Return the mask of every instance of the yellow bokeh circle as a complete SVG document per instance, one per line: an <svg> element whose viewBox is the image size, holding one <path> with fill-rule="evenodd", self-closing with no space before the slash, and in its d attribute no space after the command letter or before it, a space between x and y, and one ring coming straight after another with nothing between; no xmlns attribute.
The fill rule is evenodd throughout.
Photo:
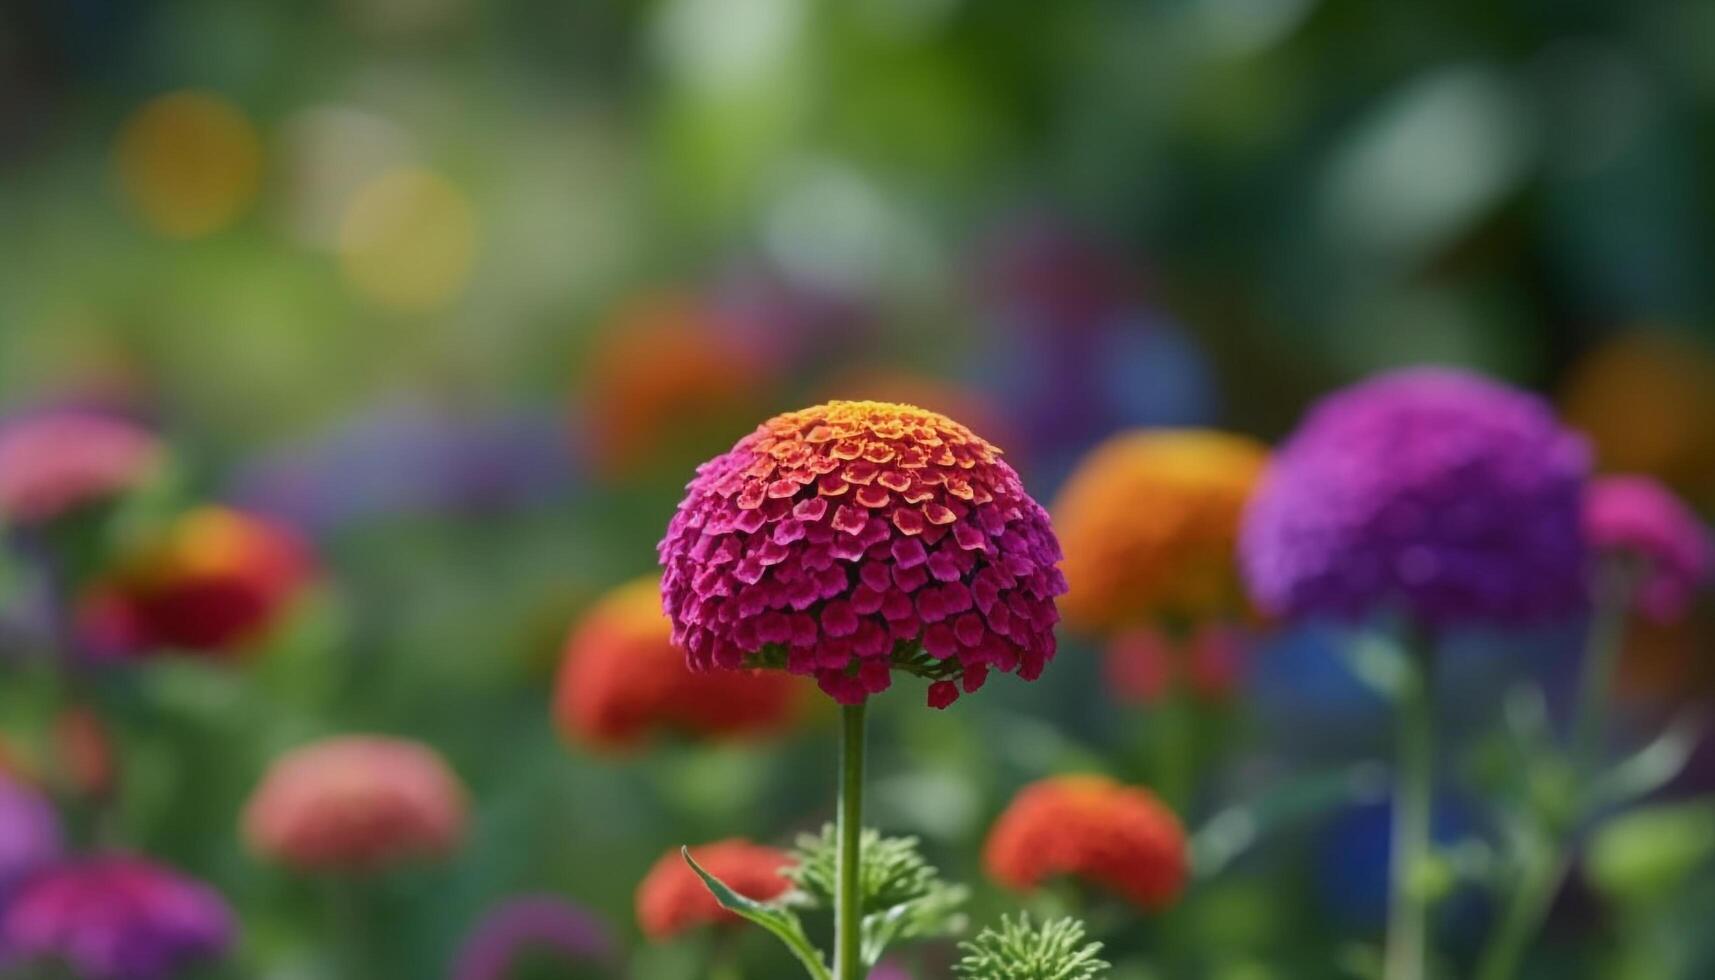
<svg viewBox="0 0 1715 980"><path fill-rule="evenodd" d="M160 234L175 238L193 238L217 232L237 219L251 203L258 189L262 159L261 141L254 126L239 108L218 95L196 91L180 91L154 98L137 109L121 127L114 159L121 189L146 222Z"/></svg>
<svg viewBox="0 0 1715 980"><path fill-rule="evenodd" d="M339 230L339 253L343 271L351 283L370 300L383 307L402 312L427 312L444 306L458 294L468 280L475 252L476 226L473 210L465 194L445 178L421 169L401 169L385 173L360 187L347 207Z"/></svg>

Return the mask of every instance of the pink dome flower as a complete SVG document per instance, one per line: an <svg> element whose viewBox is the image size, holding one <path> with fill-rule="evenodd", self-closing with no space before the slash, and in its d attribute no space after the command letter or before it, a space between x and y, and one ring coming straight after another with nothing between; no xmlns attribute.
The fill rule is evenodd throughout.
<svg viewBox="0 0 1715 980"><path fill-rule="evenodd" d="M463 835L467 794L455 775L437 753L416 741L378 736L346 736L322 740L288 752L275 761L248 803L243 817L245 834L254 851L300 871L378 871L411 860L438 856L451 852Z"/></svg>
<svg viewBox="0 0 1715 980"><path fill-rule="evenodd" d="M120 494L140 484L151 475L162 457L162 448L156 436L136 424L117 417L87 411L63 410L19 418L0 429L0 513L9 521L22 524L41 523Z"/></svg>
<svg viewBox="0 0 1715 980"><path fill-rule="evenodd" d="M849 705L889 688L895 667L929 678L931 704L941 708L957 697L956 679L970 692L981 686L991 668L1034 680L1055 653L1056 600L1067 588L1057 564L1062 555L1047 514L1025 491L1018 476L994 447L954 420L915 407L881 402L833 402L771 418L722 455L700 466L659 547L664 605L673 626L673 637L694 669L782 666L795 674L815 674L824 692Z"/></svg>
<svg viewBox="0 0 1715 980"><path fill-rule="evenodd" d="M230 946L237 926L225 901L207 886L138 857L111 854L55 866L31 878L0 913L0 966L41 962L63 962L84 980L167 980L180 976L195 963L218 957Z"/></svg>
<svg viewBox="0 0 1715 980"><path fill-rule="evenodd" d="M1708 582L1715 571L1715 546L1706 527L1692 511L1656 480L1641 476L1612 476L1594 480L1585 492L1584 529L1591 546L1601 555L1627 555L1641 560L1646 568L1636 601L1638 612L1651 621L1664 624L1682 618L1698 590Z"/></svg>

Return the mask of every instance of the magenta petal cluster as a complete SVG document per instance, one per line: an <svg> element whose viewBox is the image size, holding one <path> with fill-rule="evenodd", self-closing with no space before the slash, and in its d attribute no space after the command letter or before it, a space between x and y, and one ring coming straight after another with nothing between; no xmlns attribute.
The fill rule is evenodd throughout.
<svg viewBox="0 0 1715 980"><path fill-rule="evenodd" d="M0 907L4 906L9 891L40 868L58 858L62 847L61 830L54 809L45 797L32 788L0 771Z"/></svg>
<svg viewBox="0 0 1715 980"><path fill-rule="evenodd" d="M664 607L692 669L776 666L817 678L822 689L841 703L856 703L889 687L895 667L931 679L930 701L938 708L981 686L991 669L1035 679L1055 652L1056 599L1067 588L1056 562L1062 557L1047 514L1024 490L1017 474L988 443L949 418L910 406L877 402L833 402L771 418L722 455L700 466L659 547Z"/></svg>
<svg viewBox="0 0 1715 980"><path fill-rule="evenodd" d="M162 455L162 447L155 435L127 419L92 411L60 410L21 417L0 428L0 517L19 525L45 522L87 505L95 504L131 489L152 474Z"/></svg>
<svg viewBox="0 0 1715 980"><path fill-rule="evenodd" d="M1562 426L1547 403L1535 396L1473 374L1452 369L1420 368L1385 374L1331 395L1315 406L1272 463L1248 510L1240 542L1242 562L1253 598L1263 610L1280 615L1357 619L1384 609L1397 609L1427 627L1529 624L1574 614L1585 604L1584 555L1580 515L1590 456L1583 440Z"/></svg>
<svg viewBox="0 0 1715 980"><path fill-rule="evenodd" d="M1585 500L1584 527L1590 545L1599 555L1625 555L1643 561L1644 572L1635 603L1643 617L1658 623L1669 623L1682 617L1698 591L1715 575L1715 546L1708 529L1691 510L1661 484L1648 477L1627 475L1599 478L1589 486Z"/></svg>
<svg viewBox="0 0 1715 980"><path fill-rule="evenodd" d="M614 943L608 927L590 911L552 895L530 895L511 899L492 908L466 939L459 952L452 971L452 980L505 980L517 962L535 954L550 953L569 963L611 963L614 958Z"/></svg>
<svg viewBox="0 0 1715 980"><path fill-rule="evenodd" d="M228 905L213 889L138 857L108 855L57 865L30 878L0 914L0 965L62 962L83 980L167 980L184 975L193 965L220 956L232 941L236 925Z"/></svg>

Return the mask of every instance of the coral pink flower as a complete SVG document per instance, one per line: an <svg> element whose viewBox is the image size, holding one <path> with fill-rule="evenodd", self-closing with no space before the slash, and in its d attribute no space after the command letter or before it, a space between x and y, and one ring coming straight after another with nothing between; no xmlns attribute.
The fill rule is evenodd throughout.
<svg viewBox="0 0 1715 980"><path fill-rule="evenodd" d="M738 917L722 908L676 848L658 859L641 882L636 893L636 911L640 927L646 936L658 942L698 926L739 922ZM741 895L757 901L773 900L789 889L790 883L781 872L792 863L786 852L734 838L689 848L699 865Z"/></svg>
<svg viewBox="0 0 1715 980"><path fill-rule="evenodd" d="M1156 911L1174 902L1187 880L1189 860L1185 835L1178 818L1151 793L1095 774L1046 778L1022 789L992 827L982 858L991 878L1016 890L1033 890L1049 878L1065 875L1105 888L1145 910Z"/></svg>
<svg viewBox="0 0 1715 980"><path fill-rule="evenodd" d="M1182 642L1161 629L1152 627L1133 628L1118 633L1106 644L1103 673L1110 689L1120 700L1144 703L1159 701L1180 679L1190 693L1205 701L1221 701L1231 696L1240 682L1249 641L1243 630L1232 627L1205 624Z"/></svg>
<svg viewBox="0 0 1715 980"><path fill-rule="evenodd" d="M96 648L127 653L166 649L229 651L242 648L259 639L275 624L309 578L310 564L305 543L290 529L258 517L219 507L202 507L180 516L161 537L127 559L119 571L97 586L84 611L84 627Z"/></svg>
<svg viewBox="0 0 1715 980"><path fill-rule="evenodd" d="M1715 573L1715 545L1705 524L1666 488L1651 478L1639 476L1610 476L1593 481L1586 491L1583 527L1593 549L1599 554L1629 556L1642 562L1644 575L1636 602L1640 614L1655 623L1669 623L1682 617L1698 591Z"/></svg>
<svg viewBox="0 0 1715 980"><path fill-rule="evenodd" d="M804 682L781 673L761 671L692 671L670 640L671 627L661 608L659 579L652 576L615 589L588 614L568 639L555 695L554 714L562 733L605 750L633 747L658 731L672 731L706 739L758 737L783 730L795 720L807 689Z"/></svg>
<svg viewBox="0 0 1715 980"><path fill-rule="evenodd" d="M930 703L941 707L957 696L956 679L970 692L981 686L991 668L1034 680L1055 653L1056 597L1065 592L1060 549L1047 517L994 447L949 418L909 406L877 402L833 402L771 418L722 455L701 466L660 545L665 608L673 623L673 637L695 669L777 666L816 677L823 690L842 703L854 704L889 687L894 667L931 678Z"/></svg>
<svg viewBox="0 0 1715 980"><path fill-rule="evenodd" d="M327 739L290 751L275 761L248 803L243 816L245 837L256 852L300 871L376 872L410 860L441 856L455 848L464 833L467 795L457 778L438 754L416 741L378 736L346 736Z"/></svg>
<svg viewBox="0 0 1715 980"><path fill-rule="evenodd" d="M48 521L77 509L120 495L152 476L164 452L155 435L128 420L93 412L64 410L23 417L0 428L0 514L12 523L31 524Z"/></svg>

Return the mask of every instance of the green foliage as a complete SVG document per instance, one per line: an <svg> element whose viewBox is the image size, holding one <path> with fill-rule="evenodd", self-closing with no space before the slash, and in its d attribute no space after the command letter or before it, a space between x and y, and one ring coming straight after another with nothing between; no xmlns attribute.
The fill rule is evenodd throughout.
<svg viewBox="0 0 1715 980"><path fill-rule="evenodd" d="M1595 832L1589 845L1588 866L1591 879L1601 892L1618 901L1642 902L1670 897L1679 886L1715 853L1715 799L1707 798L1686 802L1643 807L1611 819Z"/></svg>
<svg viewBox="0 0 1715 980"><path fill-rule="evenodd" d="M1097 957L1103 945L1096 942L1085 943L1085 927L1076 919L1064 918L1033 926L1028 914L1021 914L1017 920L1003 917L999 929L986 929L974 939L960 944L965 956L954 967L957 976L966 980L1092 980L1103 975L1111 965Z"/></svg>
<svg viewBox="0 0 1715 980"><path fill-rule="evenodd" d="M719 879L702 868L692 857L688 848L681 848L682 857L703 882L722 907L765 929L778 938L805 967L812 980L828 980L830 973L822 955L809 941L798 918L790 909L778 904L758 902L738 894Z"/></svg>
<svg viewBox="0 0 1715 980"><path fill-rule="evenodd" d="M884 837L874 828L864 828L861 838L860 890L864 914L868 914L922 898L929 894L938 882L938 872L921 854L916 837ZM792 854L797 864L785 873L799 892L798 901L806 907L831 909L834 904L837 868L837 840L835 824L829 823L822 828L820 835L804 834L798 838Z"/></svg>

